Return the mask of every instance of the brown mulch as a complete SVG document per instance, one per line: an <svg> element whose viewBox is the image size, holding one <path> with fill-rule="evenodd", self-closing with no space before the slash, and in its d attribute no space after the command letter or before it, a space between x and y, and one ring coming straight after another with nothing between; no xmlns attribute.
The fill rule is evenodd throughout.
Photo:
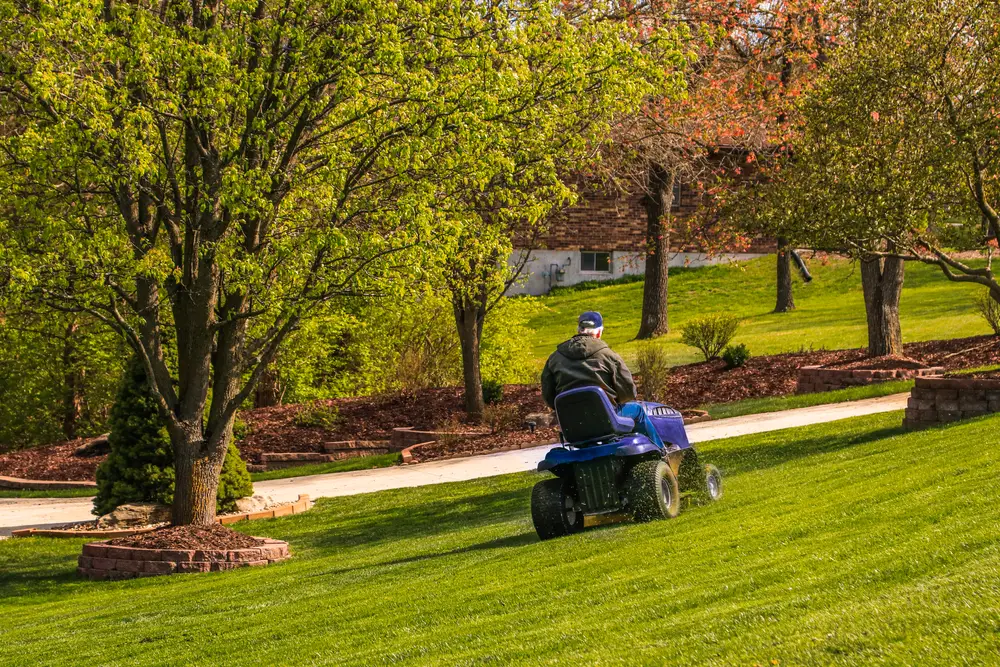
<svg viewBox="0 0 1000 667"><path fill-rule="evenodd" d="M866 360L864 348L841 350L826 350L753 357L742 367L727 371L721 359L674 368L669 381L667 392L671 407L683 410L706 404L734 402L738 400L786 395L794 392L798 367L808 365L836 365L841 368L857 363L868 369L874 365ZM952 370L1000 364L1000 339L992 335L904 344L905 358L930 366L940 366Z"/></svg>
<svg viewBox="0 0 1000 667"><path fill-rule="evenodd" d="M80 457L73 455L76 449L87 442L86 438L30 448L0 455L0 475L38 480L77 481L94 480L96 468L107 456Z"/></svg>
<svg viewBox="0 0 1000 667"><path fill-rule="evenodd" d="M919 369L930 368L926 363L901 355L888 355L880 358L854 360L842 363L835 363L824 366L824 368L828 368L842 370L871 370L894 369Z"/></svg>
<svg viewBox="0 0 1000 667"><path fill-rule="evenodd" d="M237 446L249 463L258 462L261 452L318 452L324 443L347 440L388 440L393 427L410 426L420 429L482 431L482 435L436 445L421 454L422 459L492 451L557 439L553 429L540 429L533 435L520 427L526 414L545 410L538 385L507 385L503 403L511 413L507 427L492 435L489 428L464 426L461 388L442 388L369 397L355 397L326 401L337 407L340 417L335 430L295 425L295 415L304 406L292 405L252 410L242 415L253 432ZM878 368L866 358L864 349L825 350L752 357L743 367L727 370L721 359L675 367L669 379L666 402L678 410L689 410L702 405L793 394L798 367L808 365L835 365L840 368ZM95 469L105 456L79 457L72 454L85 440L75 440L0 455L0 475L49 480L93 480ZM903 353L906 363L943 367L948 371L1000 364L1000 338L991 335L966 338L905 344Z"/></svg>
<svg viewBox="0 0 1000 667"><path fill-rule="evenodd" d="M175 549L179 550L196 549L227 550L257 547L263 544L263 540L240 533L219 524L201 526L179 526L167 527L136 535L113 539L108 542L110 545L154 549Z"/></svg>

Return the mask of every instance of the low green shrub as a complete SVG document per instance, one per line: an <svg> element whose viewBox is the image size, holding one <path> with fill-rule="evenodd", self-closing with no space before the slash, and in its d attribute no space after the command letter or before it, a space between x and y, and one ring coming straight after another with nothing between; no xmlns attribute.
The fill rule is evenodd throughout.
<svg viewBox="0 0 1000 667"><path fill-rule="evenodd" d="M747 362L751 356L749 348L745 344L741 343L737 345L730 345L726 347L721 356L726 363L727 369L732 369L743 366Z"/></svg>
<svg viewBox="0 0 1000 667"><path fill-rule="evenodd" d="M646 344L638 350L636 358L636 372L638 380L638 387L640 396L644 401L662 402L666 400L667 386L670 375L670 367L667 355L661 346L654 344Z"/></svg>
<svg viewBox="0 0 1000 667"><path fill-rule="evenodd" d="M341 420L337 406L333 405L329 405L321 401L316 401L302 406L295 415L292 422L298 427L313 428L321 428L325 430L332 431L336 429Z"/></svg>
<svg viewBox="0 0 1000 667"><path fill-rule="evenodd" d="M697 348L702 352L706 361L712 359L717 358L724 348L731 342L738 330L741 320L736 316L724 314L716 314L692 319L681 327L681 339L684 344Z"/></svg>
<svg viewBox="0 0 1000 667"><path fill-rule="evenodd" d="M482 394L485 405L491 405L499 403L503 400L504 392L503 384L495 380L486 380L482 382Z"/></svg>
<svg viewBox="0 0 1000 667"><path fill-rule="evenodd" d="M978 313L987 323L996 335L1000 336L1000 303L993 299L988 290L979 293L975 298L976 309Z"/></svg>

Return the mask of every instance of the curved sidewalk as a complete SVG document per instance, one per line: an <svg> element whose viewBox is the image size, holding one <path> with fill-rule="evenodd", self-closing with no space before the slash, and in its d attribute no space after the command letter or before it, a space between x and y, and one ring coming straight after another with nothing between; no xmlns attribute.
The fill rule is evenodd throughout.
<svg viewBox="0 0 1000 667"><path fill-rule="evenodd" d="M291 478L255 483L255 493L269 495L279 501L294 501L302 492L314 498L352 495L394 489L468 480L535 469L551 445L527 449L401 466ZM903 393L879 398L756 414L694 424L687 427L689 439L693 443L823 423L854 417L905 409L909 393ZM92 519L90 498L70 498L66 499L0 499L0 535L9 535L12 529L56 525Z"/></svg>

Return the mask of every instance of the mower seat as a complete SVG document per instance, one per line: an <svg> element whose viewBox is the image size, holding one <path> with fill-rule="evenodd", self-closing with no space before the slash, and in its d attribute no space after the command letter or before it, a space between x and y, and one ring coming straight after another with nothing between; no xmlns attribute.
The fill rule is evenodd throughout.
<svg viewBox="0 0 1000 667"><path fill-rule="evenodd" d="M560 394L555 398L555 410L564 438L568 444L576 446L585 446L631 433L634 428L634 420L619 416L602 388L595 386L573 388Z"/></svg>

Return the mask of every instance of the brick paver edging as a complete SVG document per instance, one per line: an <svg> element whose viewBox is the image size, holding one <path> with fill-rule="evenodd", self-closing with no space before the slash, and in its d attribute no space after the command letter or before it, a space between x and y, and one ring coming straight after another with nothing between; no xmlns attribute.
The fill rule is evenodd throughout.
<svg viewBox="0 0 1000 667"><path fill-rule="evenodd" d="M796 394L814 393L867 385L890 381L923 377L939 376L944 372L943 368L937 367L914 369L847 369L827 368L820 366L806 366L798 369L796 388Z"/></svg>
<svg viewBox="0 0 1000 667"><path fill-rule="evenodd" d="M96 490L97 482L84 480L70 481L48 480L36 480L5 476L0 476L0 488L20 490L54 490L88 488L92 488Z"/></svg>
<svg viewBox="0 0 1000 667"><path fill-rule="evenodd" d="M903 425L909 429L917 429L958 420L982 416L1000 411L1000 379L948 378L917 378L908 400Z"/></svg>
<svg viewBox="0 0 1000 667"><path fill-rule="evenodd" d="M201 550L189 549L173 550L112 546L105 542L86 543L78 560L78 574L92 580L118 580L178 573L206 572L228 570L240 567L261 566L285 560L290 557L287 542L267 538L263 538L262 546L232 550Z"/></svg>

